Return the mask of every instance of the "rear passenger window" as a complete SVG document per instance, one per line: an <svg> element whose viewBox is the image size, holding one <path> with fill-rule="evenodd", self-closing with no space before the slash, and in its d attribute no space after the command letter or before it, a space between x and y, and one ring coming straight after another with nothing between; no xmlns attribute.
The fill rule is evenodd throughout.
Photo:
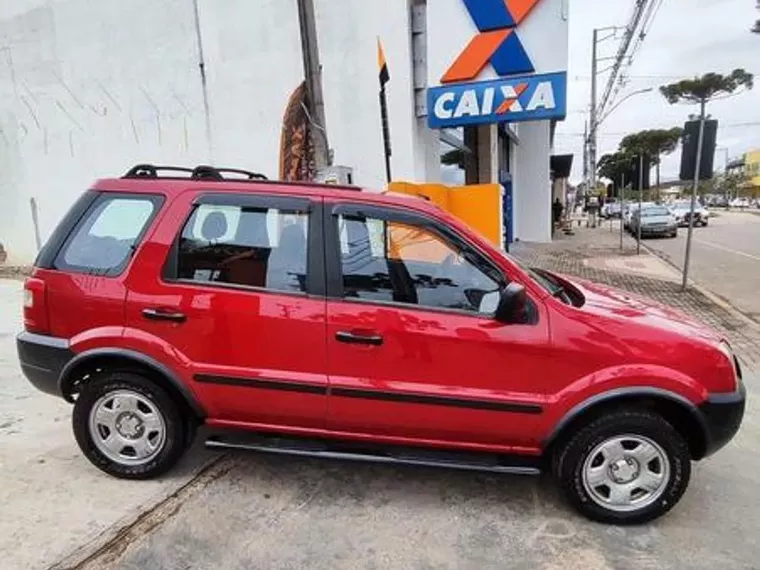
<svg viewBox="0 0 760 570"><path fill-rule="evenodd" d="M306 278L308 227L308 214L302 211L265 208L211 205L204 204L197 207L183 229L179 243L177 266L177 275L179 279L210 283L219 283L267 289L286 292L306 292Z"/></svg>
<svg viewBox="0 0 760 570"><path fill-rule="evenodd" d="M155 196L131 196L103 194L94 204L79 223L56 258L55 267L63 270L110 276L119 274L124 268L162 202L162 198Z"/></svg>

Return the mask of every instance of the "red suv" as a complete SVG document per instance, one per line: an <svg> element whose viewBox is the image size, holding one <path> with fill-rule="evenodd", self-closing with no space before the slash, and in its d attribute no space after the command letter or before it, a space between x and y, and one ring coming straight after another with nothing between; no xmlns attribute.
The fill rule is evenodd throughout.
<svg viewBox="0 0 760 570"><path fill-rule="evenodd" d="M521 266L454 217L422 199L360 191L356 188L267 181L250 172L244 180L212 167L185 169L140 165L120 179L100 180L76 202L45 245L25 286L24 330L17 339L23 373L37 388L73 402L73 430L81 450L95 466L114 476L139 479L160 475L177 462L202 423L211 430L207 446L525 474L551 469L576 509L592 519L618 523L638 523L662 515L678 501L688 485L692 460L702 459L727 443L740 427L746 401L739 363L723 338L701 324L662 305L603 286Z"/></svg>

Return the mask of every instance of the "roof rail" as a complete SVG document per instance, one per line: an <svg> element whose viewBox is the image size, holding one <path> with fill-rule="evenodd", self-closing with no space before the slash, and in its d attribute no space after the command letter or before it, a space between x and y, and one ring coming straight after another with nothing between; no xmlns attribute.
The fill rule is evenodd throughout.
<svg viewBox="0 0 760 570"><path fill-rule="evenodd" d="M124 179L143 178L178 178L175 176L159 176L159 171L165 171L171 173L188 173L190 179L197 179L223 181L228 180L240 180L233 178L224 178L223 173L230 173L244 176L246 180L269 180L265 175L258 173L239 169L227 168L219 168L206 165L201 165L194 168L171 166L160 166L149 164L138 164L129 170L123 177Z"/></svg>

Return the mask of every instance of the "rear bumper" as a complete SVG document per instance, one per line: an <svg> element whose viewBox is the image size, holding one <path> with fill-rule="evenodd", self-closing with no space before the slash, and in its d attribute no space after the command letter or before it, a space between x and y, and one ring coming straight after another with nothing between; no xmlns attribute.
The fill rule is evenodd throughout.
<svg viewBox="0 0 760 570"><path fill-rule="evenodd" d="M17 350L22 371L27 379L38 389L46 393L61 397L59 379L64 366L76 355L70 348L67 340L54 337L23 332L17 336Z"/></svg>
<svg viewBox="0 0 760 570"><path fill-rule="evenodd" d="M746 389L743 383L739 379L739 386L736 392L721 394L712 394L698 407L706 429L706 456L710 455L725 446L737 433L743 418L746 402Z"/></svg>

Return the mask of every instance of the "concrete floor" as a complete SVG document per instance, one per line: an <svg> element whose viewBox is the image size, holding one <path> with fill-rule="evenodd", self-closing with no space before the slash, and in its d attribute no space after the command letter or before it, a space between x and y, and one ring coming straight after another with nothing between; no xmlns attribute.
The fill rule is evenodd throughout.
<svg viewBox="0 0 760 570"><path fill-rule="evenodd" d="M188 482L212 456L204 452L191 453L177 469L164 479L135 484L106 476L91 466L80 453L73 436L70 421L71 406L63 401L37 391L21 374L16 355L15 335L21 328L22 283L16 280L0 280L0 570L19 570L46 567L86 547L93 541L108 539L111 529L126 524Z"/></svg>
<svg viewBox="0 0 760 570"><path fill-rule="evenodd" d="M0 517L0 569L47 568L56 561L55 568L160 570L191 569L418 569L463 569L508 568L573 570L640 569L760 568L760 487L760 418L756 371L748 371L749 405L742 429L736 439L714 457L694 465L691 486L678 506L667 516L651 524L629 529L590 523L569 510L549 478L495 476L422 468L406 468L242 453L226 455L196 478L210 456L196 446L177 470L157 482L124 482L109 477L92 468L79 452L70 430L70 407L29 387L17 369L13 334L19 327L20 283L0 280L0 502L4 516Z"/></svg>
<svg viewBox="0 0 760 570"><path fill-rule="evenodd" d="M470 474L427 469L401 468L250 455L234 458L232 470L194 495L154 530L128 544L115 544L116 555L107 552L84 568L142 569L295 568L332 569L476 569L491 568L587 570L615 569L720 568L757 568L760 555L757 473L759 467L757 426L746 426L737 442L715 458L697 465L689 492L670 515L653 524L628 529L589 523L568 510L549 480Z"/></svg>

